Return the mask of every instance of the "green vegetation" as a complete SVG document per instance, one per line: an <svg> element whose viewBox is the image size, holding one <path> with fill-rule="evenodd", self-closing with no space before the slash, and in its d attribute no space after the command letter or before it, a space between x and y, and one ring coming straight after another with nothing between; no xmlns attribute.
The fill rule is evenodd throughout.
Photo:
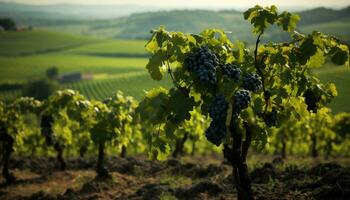
<svg viewBox="0 0 350 200"><path fill-rule="evenodd" d="M322 82L331 82L335 83L338 91L338 96L332 101L330 105L329 105L333 112L337 113L342 112L349 112L350 110L350 100L349 102L350 94L350 69L347 67L337 67L332 66L324 68L315 70L315 72L316 76L320 78Z"/></svg>
<svg viewBox="0 0 350 200"><path fill-rule="evenodd" d="M109 57L101 57L84 55L80 55L60 53L51 54L16 57L0 57L1 68L0 69L0 76L1 82L22 82L34 77L45 76L46 70L52 66L56 66L62 75L62 74L70 72L78 72L101 73L113 74L118 73L134 71L140 71L147 62L147 58L135 58L115 57L117 58Z"/></svg>
<svg viewBox="0 0 350 200"><path fill-rule="evenodd" d="M134 72L124 73L118 74L108 78L103 78L99 80L84 81L72 83L68 83L62 86L65 88L68 88L76 90L87 97L87 98L92 99L102 100L114 93L117 90L121 90L126 94L134 97L139 100L142 98L146 90L149 90L160 85L167 87L169 87L171 83L169 79L163 80L159 82L154 82L147 74L147 72L141 71L139 72Z"/></svg>
<svg viewBox="0 0 350 200"><path fill-rule="evenodd" d="M93 73L93 80L82 81L63 84L60 88L69 88L78 90L89 98L101 100L107 97L118 89L123 91L127 94L140 99L144 91L159 85L167 86L170 82L168 80L157 83L153 82L146 74L143 68L147 62L146 53L144 47L145 41L123 40L104 40L78 36L73 36L60 33L55 33L44 31L33 31L35 32L1 33L5 37L1 39L2 45L11 50L0 53L0 83L21 83L23 84L29 80L44 78L48 70L52 69L54 65L61 75L72 72ZM1 91L0 94L1 99L12 99L20 94L21 90Z"/></svg>
<svg viewBox="0 0 350 200"><path fill-rule="evenodd" d="M8 18L0 18L0 27L7 31L11 31L16 30L16 25L14 21L12 19Z"/></svg>
<svg viewBox="0 0 350 200"><path fill-rule="evenodd" d="M0 32L0 56L14 56L31 55L41 53L48 53L56 51L59 51L89 43L97 42L99 40L89 38L87 37L70 35L68 34L57 33L45 31L24 31L20 32Z"/></svg>
<svg viewBox="0 0 350 200"><path fill-rule="evenodd" d="M65 53L80 54L95 56L116 57L147 57L146 51L145 51L144 47L145 41L139 40L104 40L98 43L86 45L65 51Z"/></svg>
<svg viewBox="0 0 350 200"><path fill-rule="evenodd" d="M24 86L22 95L28 97L32 97L39 100L43 100L50 96L52 94L57 90L59 89L59 85L58 84L55 80L51 80L46 78L43 79L30 81Z"/></svg>

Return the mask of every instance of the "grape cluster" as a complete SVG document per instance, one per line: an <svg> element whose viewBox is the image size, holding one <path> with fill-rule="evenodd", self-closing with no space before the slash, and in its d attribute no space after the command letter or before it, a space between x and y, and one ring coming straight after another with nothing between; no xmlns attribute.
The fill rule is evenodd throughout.
<svg viewBox="0 0 350 200"><path fill-rule="evenodd" d="M262 82L259 77L258 74L254 73L248 73L243 76L242 85L243 88L250 91L255 92L259 91L262 87Z"/></svg>
<svg viewBox="0 0 350 200"><path fill-rule="evenodd" d="M310 111L316 112L317 110L317 104L320 99L320 97L315 94L311 89L309 89L304 93L303 97L305 98L305 102L307 106L307 109Z"/></svg>
<svg viewBox="0 0 350 200"><path fill-rule="evenodd" d="M226 137L226 127L225 123L221 123L215 122L213 121L210 125L208 129L206 131L206 136L207 140L216 145L217 146L219 146L224 138Z"/></svg>
<svg viewBox="0 0 350 200"><path fill-rule="evenodd" d="M213 85L216 84L216 66L218 65L219 61L216 55L207 47L202 47L188 54L184 61L184 67L189 71L193 73L198 77L201 82L208 83Z"/></svg>
<svg viewBox="0 0 350 200"><path fill-rule="evenodd" d="M235 81L236 82L238 82L240 80L241 74L241 70L236 66L232 64L229 64L221 66L222 71L224 76L225 76Z"/></svg>
<svg viewBox="0 0 350 200"><path fill-rule="evenodd" d="M273 109L272 111L266 114L264 118L265 124L269 127L276 126L277 122L277 110Z"/></svg>
<svg viewBox="0 0 350 200"><path fill-rule="evenodd" d="M251 100L250 94L248 90L245 90L244 89L237 91L234 95L234 101L233 105L234 111L238 113L239 112L243 109L247 108Z"/></svg>
<svg viewBox="0 0 350 200"><path fill-rule="evenodd" d="M226 101L224 96L220 95L217 95L211 104L209 108L209 114L212 119L210 126L206 131L206 136L207 140L218 146L220 145L222 141L226 136L226 123L225 125L226 120L228 105Z"/></svg>
<svg viewBox="0 0 350 200"><path fill-rule="evenodd" d="M224 96L222 95L218 95L213 101L209 108L209 114L211 118L215 121L219 120L220 121L224 119L226 119L226 114L228 106L228 104L226 101Z"/></svg>

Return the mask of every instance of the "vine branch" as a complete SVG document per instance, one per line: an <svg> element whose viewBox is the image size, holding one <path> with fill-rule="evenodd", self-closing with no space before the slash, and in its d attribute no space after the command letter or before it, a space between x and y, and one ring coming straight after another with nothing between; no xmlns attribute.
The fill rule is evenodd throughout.
<svg viewBox="0 0 350 200"><path fill-rule="evenodd" d="M246 138L242 145L242 158L244 162L246 162L246 158L248 153L248 149L249 149L251 142L251 138L252 140L251 135L252 135L250 126L249 126L248 122L244 122L243 124L245 128L246 132Z"/></svg>
<svg viewBox="0 0 350 200"><path fill-rule="evenodd" d="M263 33L260 33L257 38L255 45L254 56L254 65L258 73L261 77L262 81L262 85L263 89L265 104L264 115L266 114L270 98L270 96L268 92L266 91L265 82L265 77L262 70L259 66L260 65L258 64L262 65L264 61L267 56L268 55L264 55L261 59L261 61L259 64L258 58L258 51L260 40L261 37Z"/></svg>
<svg viewBox="0 0 350 200"><path fill-rule="evenodd" d="M181 87L179 83L175 80L170 64L168 60L168 59L166 60L168 71L168 72L173 82L173 83L177 89L184 93L187 96L189 94L189 90L187 88L183 87Z"/></svg>
<svg viewBox="0 0 350 200"><path fill-rule="evenodd" d="M173 75L172 68L171 70L170 64L168 60L166 60L168 71L169 74L176 88L177 87L179 90L181 88L177 81L175 79Z"/></svg>

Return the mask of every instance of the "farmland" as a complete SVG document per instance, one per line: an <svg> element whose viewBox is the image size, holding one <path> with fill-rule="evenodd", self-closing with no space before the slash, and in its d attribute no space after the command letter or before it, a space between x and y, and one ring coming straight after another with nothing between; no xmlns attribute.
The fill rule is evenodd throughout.
<svg viewBox="0 0 350 200"><path fill-rule="evenodd" d="M34 31L32 32L15 32L3 33L0 41L0 45L4 47L0 53L0 83L24 83L29 80L32 80L44 77L47 69L54 66L58 68L59 72L62 74L74 72L89 73L93 74L95 80L89 80L64 84L60 87L75 89L90 98L100 100L106 98L118 89L124 91L128 94L140 98L146 89L149 89L159 84L166 86L170 82L166 81L159 83L152 81L144 68L148 61L146 53L144 49L145 41L129 40L105 40L73 35L43 31ZM6 91L0 92L0 97L4 99L10 99L20 95L20 91Z"/></svg>

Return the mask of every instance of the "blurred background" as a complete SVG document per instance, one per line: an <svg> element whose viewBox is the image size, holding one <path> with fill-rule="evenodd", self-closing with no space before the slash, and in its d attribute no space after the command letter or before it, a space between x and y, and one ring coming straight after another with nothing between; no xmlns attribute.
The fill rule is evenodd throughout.
<svg viewBox="0 0 350 200"><path fill-rule="evenodd" d="M152 30L163 24L168 30L199 33L206 28L219 28L227 31L230 39L244 41L249 45L255 42L251 32L250 24L243 19L243 12L248 8L257 4L264 5L276 5L280 11L286 10L298 13L302 18L297 31L304 33L309 33L315 30L337 36L343 43L350 44L350 0L315 0L311 1L299 0L266 0L254 1L220 0L213 1L205 0L146 0L77 0L73 1L63 0L0 0L0 100L9 101L22 95L33 96L39 99L43 99L57 89L69 88L77 90L90 99L104 99L117 90L121 90L128 95L132 95L139 99L143 96L144 91L159 85L170 86L169 78L160 82L152 81L144 67L149 59L144 47ZM328 63L325 67L312 70L323 81L330 81L336 83L339 95L331 105L333 112L350 111L350 70L345 67L331 67ZM288 37L275 31L273 27L264 37L263 41L289 41Z"/></svg>

